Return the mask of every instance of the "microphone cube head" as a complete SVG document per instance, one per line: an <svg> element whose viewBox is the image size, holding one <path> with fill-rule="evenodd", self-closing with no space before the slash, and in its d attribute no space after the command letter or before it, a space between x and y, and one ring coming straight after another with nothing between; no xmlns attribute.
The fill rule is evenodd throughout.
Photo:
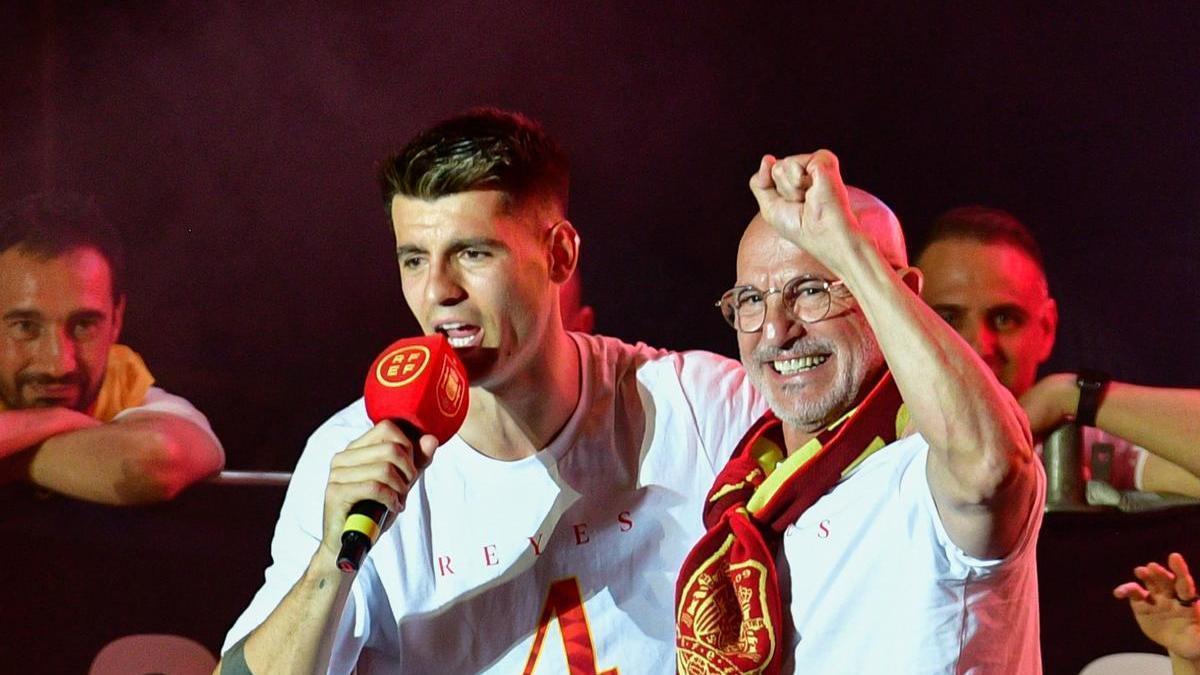
<svg viewBox="0 0 1200 675"><path fill-rule="evenodd" d="M439 334L398 340L383 351L372 365L366 379L364 393L367 414L373 423L390 420L407 423L422 433L434 435L442 445L456 433L464 421L468 407L469 387L464 366L444 336Z"/></svg>

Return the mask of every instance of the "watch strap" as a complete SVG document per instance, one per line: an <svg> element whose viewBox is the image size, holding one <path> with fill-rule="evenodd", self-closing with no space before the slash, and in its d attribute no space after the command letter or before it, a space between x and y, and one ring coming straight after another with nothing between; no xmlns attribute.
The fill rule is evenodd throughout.
<svg viewBox="0 0 1200 675"><path fill-rule="evenodd" d="M1081 369L1077 374L1077 379L1076 383L1079 390L1079 397L1075 415L1075 424L1079 426L1095 426L1098 409L1111 377L1106 373L1092 369Z"/></svg>

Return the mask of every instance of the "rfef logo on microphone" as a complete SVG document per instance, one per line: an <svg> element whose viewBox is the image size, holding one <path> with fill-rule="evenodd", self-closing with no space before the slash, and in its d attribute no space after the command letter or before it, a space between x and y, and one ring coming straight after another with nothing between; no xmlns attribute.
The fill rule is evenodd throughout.
<svg viewBox="0 0 1200 675"><path fill-rule="evenodd" d="M377 381L385 387L403 387L413 382L424 371L430 360L430 351L427 347L420 345L408 345L389 352L379 359L375 374Z"/></svg>
<svg viewBox="0 0 1200 675"><path fill-rule="evenodd" d="M439 408L444 415L451 417L456 416L464 403L467 387L461 372L454 366L449 358L443 360L441 373L438 380L437 393L437 400Z"/></svg>

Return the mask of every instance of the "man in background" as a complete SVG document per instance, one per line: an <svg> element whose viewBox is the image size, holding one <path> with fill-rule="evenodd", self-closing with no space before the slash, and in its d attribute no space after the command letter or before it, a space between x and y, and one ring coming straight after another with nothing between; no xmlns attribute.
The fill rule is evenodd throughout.
<svg viewBox="0 0 1200 675"><path fill-rule="evenodd" d="M21 481L71 497L113 505L143 504L168 500L193 483L220 470L224 461L223 449L204 416L185 400L154 386L154 379L137 353L117 342L125 308L123 251L116 232L92 200L76 195L34 195L10 205L0 213L0 484Z"/></svg>
<svg viewBox="0 0 1200 675"><path fill-rule="evenodd" d="M594 310L592 306L583 304L583 291L580 270L577 268L570 278L560 288L560 303L563 325L566 330L587 333L593 332L595 321Z"/></svg>
<svg viewBox="0 0 1200 675"><path fill-rule="evenodd" d="M1037 381L1037 370L1053 350L1058 319L1057 303L1050 294L1041 252L1030 231L1011 213L979 205L954 208L938 217L916 263L927 279L922 295L935 311L962 335L1025 408L1035 437L1042 437L1059 425L1072 419L1083 426L1084 463L1092 478L1105 478L1118 489L1140 489L1200 496L1200 390L1153 388L1111 381L1101 372L1057 373Z"/></svg>

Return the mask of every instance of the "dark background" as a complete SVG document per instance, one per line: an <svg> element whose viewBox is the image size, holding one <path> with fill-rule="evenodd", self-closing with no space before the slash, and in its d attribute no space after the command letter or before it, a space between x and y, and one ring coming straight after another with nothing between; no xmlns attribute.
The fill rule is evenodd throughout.
<svg viewBox="0 0 1200 675"><path fill-rule="evenodd" d="M954 4L888 8L728 3L247 3L211 2L158 3L3 3L0 25L0 199L56 187L93 193L125 235L131 256L125 341L141 352L164 387L188 397L207 413L226 445L229 467L290 469L312 427L358 395L366 365L391 339L417 330L400 297L390 234L374 181L374 163L433 121L483 103L519 109L541 119L574 159L572 218L584 237L584 298L597 309L598 331L662 346L734 352L734 338L709 305L732 280L734 247L754 204L744 183L763 152L782 154L828 146L839 154L846 177L890 202L918 243L930 218L951 205L978 202L1009 208L1032 227L1044 246L1062 322L1052 368L1102 367L1122 379L1158 385L1200 386L1197 252L1200 248L1200 6L1194 2L974 8Z"/></svg>

